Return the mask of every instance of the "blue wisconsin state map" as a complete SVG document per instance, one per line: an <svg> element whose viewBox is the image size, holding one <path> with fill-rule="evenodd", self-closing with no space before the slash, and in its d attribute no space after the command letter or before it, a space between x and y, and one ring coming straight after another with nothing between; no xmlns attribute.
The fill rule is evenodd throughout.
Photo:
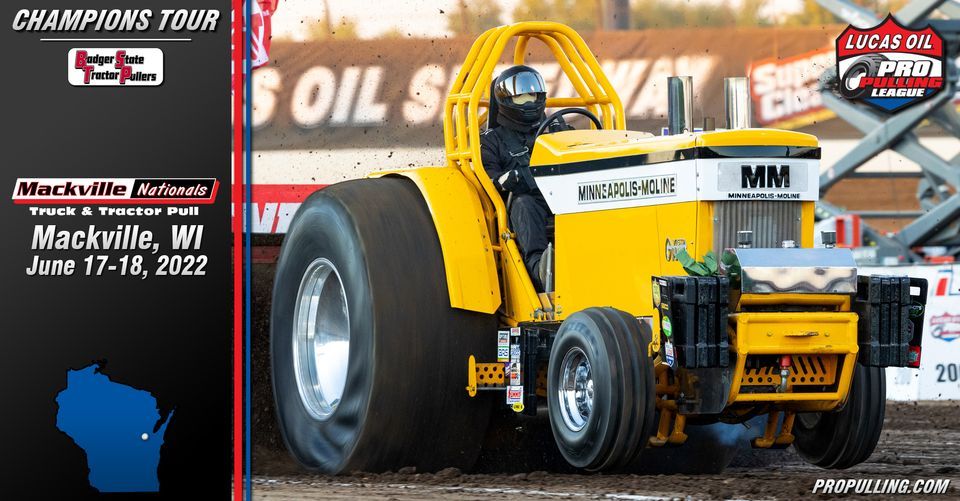
<svg viewBox="0 0 960 501"><path fill-rule="evenodd" d="M174 412L169 413L162 423L156 399L151 393L112 381L102 372L99 363L84 368L67 372L67 387L56 396L58 410L56 423L59 430L68 435L86 454L90 485L101 492L157 492L159 488L158 469L165 431Z"/></svg>

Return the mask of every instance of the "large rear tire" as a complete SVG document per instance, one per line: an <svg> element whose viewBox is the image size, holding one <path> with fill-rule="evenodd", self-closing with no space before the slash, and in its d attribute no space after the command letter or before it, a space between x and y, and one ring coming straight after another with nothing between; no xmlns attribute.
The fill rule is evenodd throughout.
<svg viewBox="0 0 960 501"><path fill-rule="evenodd" d="M885 376L883 368L864 366L858 363L855 368L848 401L840 411L819 413L808 413L798 414L793 429L795 437L794 445L800 456L809 463L828 469L845 469L856 465L866 460L874 450L881 434L885 413Z"/></svg>
<svg viewBox="0 0 960 501"><path fill-rule="evenodd" d="M569 316L558 330L551 352L548 369L548 411L554 438L562 455L572 466L592 471L623 470L637 459L653 431L656 419L655 404L655 379L652 362L646 351L652 334L634 317L622 311L611 308L590 308Z"/></svg>
<svg viewBox="0 0 960 501"><path fill-rule="evenodd" d="M353 180L333 185L311 195L302 205L289 228L278 261L271 315L271 360L273 387L279 424L284 441L295 459L308 469L330 473L395 470L410 465L427 472L450 466L466 469L473 467L489 420L490 399L483 395L470 399L465 390L467 357L492 358L496 325L493 316L450 308L440 243L429 212L416 186L402 178Z"/></svg>

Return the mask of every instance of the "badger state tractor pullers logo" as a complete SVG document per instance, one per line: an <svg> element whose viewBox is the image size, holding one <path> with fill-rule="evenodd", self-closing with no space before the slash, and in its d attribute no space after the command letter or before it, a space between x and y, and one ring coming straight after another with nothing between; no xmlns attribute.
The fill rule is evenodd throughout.
<svg viewBox="0 0 960 501"><path fill-rule="evenodd" d="M840 77L840 92L847 99L860 100L887 112L894 112L932 97L944 88L944 44L941 36L930 26L916 31L902 26L890 15L877 26L864 30L848 26L837 39L837 73Z"/></svg>
<svg viewBox="0 0 960 501"><path fill-rule="evenodd" d="M159 48L75 48L68 51L68 82L74 86L157 86L163 83L163 53Z"/></svg>

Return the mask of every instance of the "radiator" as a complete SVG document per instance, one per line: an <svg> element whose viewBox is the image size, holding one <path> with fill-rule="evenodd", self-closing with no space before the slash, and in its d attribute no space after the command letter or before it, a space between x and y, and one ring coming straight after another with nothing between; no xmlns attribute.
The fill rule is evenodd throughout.
<svg viewBox="0 0 960 501"><path fill-rule="evenodd" d="M753 231L753 247L760 248L780 247L783 240L794 240L799 247L801 238L801 201L738 201L717 201L714 207L714 252L719 256L724 248L736 247L736 236L738 231Z"/></svg>

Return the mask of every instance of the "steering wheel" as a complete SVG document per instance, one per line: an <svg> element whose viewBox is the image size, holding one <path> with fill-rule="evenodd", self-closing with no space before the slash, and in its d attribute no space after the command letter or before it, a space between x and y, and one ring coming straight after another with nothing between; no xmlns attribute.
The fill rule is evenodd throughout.
<svg viewBox="0 0 960 501"><path fill-rule="evenodd" d="M553 113L546 118L537 129L535 137L541 135L554 120L565 115L572 114L578 114L587 117L593 122L597 129L603 129L602 125L599 119L591 112L585 109L579 108L564 108Z"/></svg>

